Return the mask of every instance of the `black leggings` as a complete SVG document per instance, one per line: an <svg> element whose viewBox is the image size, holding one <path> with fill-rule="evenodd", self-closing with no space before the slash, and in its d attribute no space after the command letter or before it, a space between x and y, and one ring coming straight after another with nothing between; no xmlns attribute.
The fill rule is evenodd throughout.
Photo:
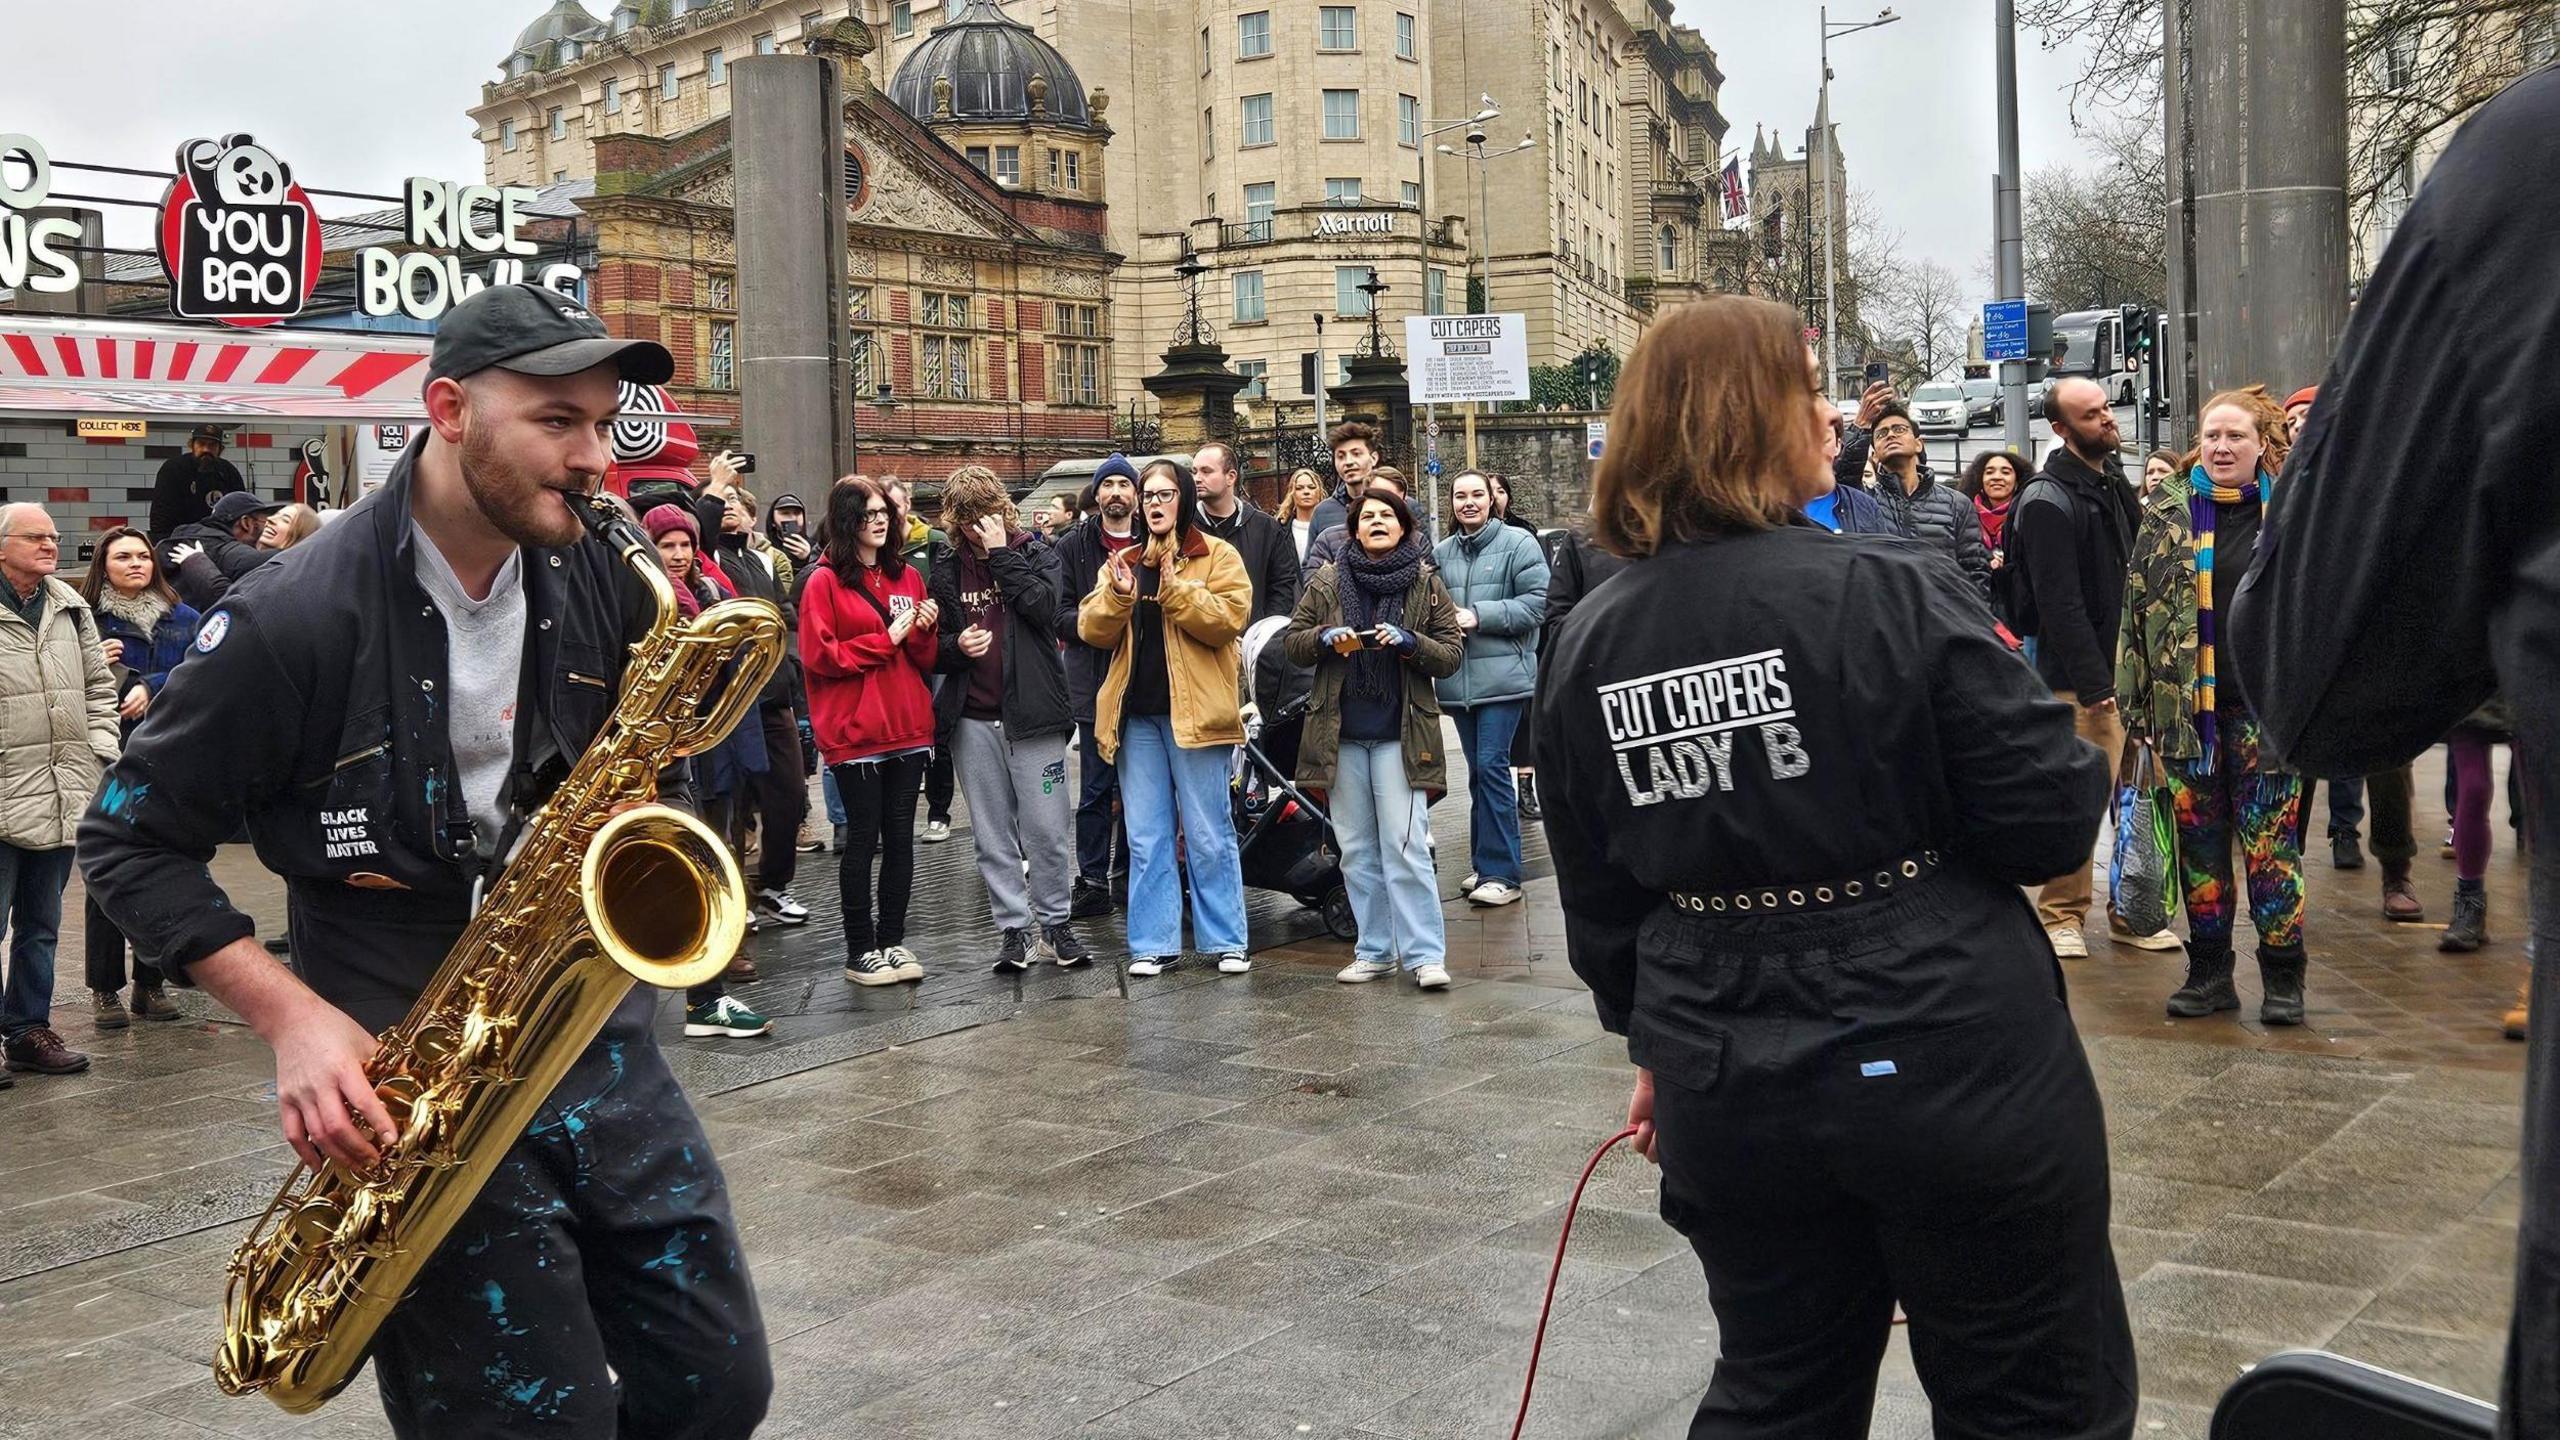
<svg viewBox="0 0 2560 1440"><path fill-rule="evenodd" d="M127 982L126 965L127 939L100 908L93 897L85 903L85 969L88 988L100 992L121 991ZM137 953L132 961L132 981L138 989L149 990L162 987L161 972Z"/></svg>
<svg viewBox="0 0 2560 1440"><path fill-rule="evenodd" d="M852 961L873 950L903 943L914 873L914 824L920 784L927 768L928 754L919 752L889 758L836 764L831 769L847 818L845 850L840 857L840 900L848 958ZM880 857L876 923L873 909L872 865L875 850Z"/></svg>

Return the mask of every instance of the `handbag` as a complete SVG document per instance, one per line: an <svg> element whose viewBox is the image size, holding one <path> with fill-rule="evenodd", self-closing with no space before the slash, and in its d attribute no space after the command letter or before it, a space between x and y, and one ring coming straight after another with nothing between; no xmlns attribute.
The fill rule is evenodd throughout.
<svg viewBox="0 0 2560 1440"><path fill-rule="evenodd" d="M2110 902L2115 915L2136 935L2153 935L2166 928L2177 905L2175 833L2172 807L2154 777L2161 772L2148 740L2129 745L2115 800L2115 841L2110 874Z"/></svg>

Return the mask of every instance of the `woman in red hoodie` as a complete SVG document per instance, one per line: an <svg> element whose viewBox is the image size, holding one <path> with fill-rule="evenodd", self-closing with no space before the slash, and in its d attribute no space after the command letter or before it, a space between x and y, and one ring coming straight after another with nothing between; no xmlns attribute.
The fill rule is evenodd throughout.
<svg viewBox="0 0 2560 1440"><path fill-rule="evenodd" d="M847 813L847 841L840 859L840 891L848 958L846 979L866 987L922 979L924 967L903 941L914 871L913 829L920 784L934 744L935 720L927 679L938 654L938 613L920 572L907 565L890 537L905 535L906 520L886 488L864 476L839 480L828 499L823 563L811 574L800 601L800 645L815 743L837 786ZM875 847L882 856L874 920L872 860Z"/></svg>

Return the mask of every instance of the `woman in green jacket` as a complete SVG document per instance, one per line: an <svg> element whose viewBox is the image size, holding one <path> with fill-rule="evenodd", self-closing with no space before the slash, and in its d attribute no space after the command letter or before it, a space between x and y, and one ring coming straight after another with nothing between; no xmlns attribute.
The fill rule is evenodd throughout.
<svg viewBox="0 0 2560 1440"><path fill-rule="evenodd" d="M1315 672L1296 776L1302 784L1324 788L1358 931L1354 960L1336 975L1343 983L1365 983L1406 969L1425 990L1448 986L1445 936L1426 805L1447 787L1439 707L1433 682L1458 670L1463 642L1455 605L1429 563L1407 502L1384 488L1373 488L1356 505L1343 558L1309 577L1283 641L1290 662Z"/></svg>

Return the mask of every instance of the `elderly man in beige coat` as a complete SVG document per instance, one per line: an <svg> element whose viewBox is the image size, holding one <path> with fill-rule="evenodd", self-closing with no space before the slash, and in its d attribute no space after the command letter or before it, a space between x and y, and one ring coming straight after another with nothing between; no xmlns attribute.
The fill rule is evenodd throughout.
<svg viewBox="0 0 2560 1440"><path fill-rule="evenodd" d="M102 773L120 754L116 691L94 618L78 590L56 577L63 538L43 508L23 503L0 507L0 650L0 904L8 939L4 985L0 984L0 1053L7 1071L65 1075L87 1069L88 1057L70 1049L49 1024L62 896L73 864L75 830L98 789Z"/></svg>

